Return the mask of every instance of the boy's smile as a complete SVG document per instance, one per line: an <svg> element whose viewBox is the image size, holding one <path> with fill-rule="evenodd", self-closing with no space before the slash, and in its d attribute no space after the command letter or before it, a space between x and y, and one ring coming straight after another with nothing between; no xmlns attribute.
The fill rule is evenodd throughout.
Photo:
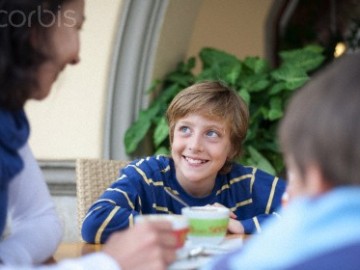
<svg viewBox="0 0 360 270"><path fill-rule="evenodd" d="M216 176L226 161L231 151L231 146L229 130L227 127L226 122L220 119L211 119L198 114L193 113L179 119L175 124L173 140L171 150L175 165L177 178L181 186L191 195L198 197L206 196L212 191L215 181Z"/></svg>
<svg viewBox="0 0 360 270"><path fill-rule="evenodd" d="M207 160L203 160L189 157L185 156L184 157L188 163L194 165L198 164L202 164L206 162L207 162Z"/></svg>

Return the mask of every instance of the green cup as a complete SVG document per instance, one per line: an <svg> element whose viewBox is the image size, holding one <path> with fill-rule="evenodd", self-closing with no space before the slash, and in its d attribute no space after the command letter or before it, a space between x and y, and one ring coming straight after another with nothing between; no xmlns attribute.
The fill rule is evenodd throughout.
<svg viewBox="0 0 360 270"><path fill-rule="evenodd" d="M224 207L206 206L201 207L187 207L182 209L182 215L186 216L188 220L189 225L189 229L188 238L192 244L197 245L204 245L208 244L211 245L218 244L223 241L226 235L228 224L229 222L230 210Z"/></svg>

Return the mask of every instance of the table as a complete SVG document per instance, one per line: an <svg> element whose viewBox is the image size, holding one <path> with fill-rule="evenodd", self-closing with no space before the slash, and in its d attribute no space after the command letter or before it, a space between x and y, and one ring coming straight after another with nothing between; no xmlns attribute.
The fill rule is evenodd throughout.
<svg viewBox="0 0 360 270"><path fill-rule="evenodd" d="M55 261L59 261L64 259L80 257L90 253L96 252L101 250L102 246L101 244L88 244L84 242L72 242L70 243L61 243L58 248L53 257Z"/></svg>
<svg viewBox="0 0 360 270"><path fill-rule="evenodd" d="M80 242L65 243L61 243L58 248L53 257L54 261L59 261L65 259L80 257L87 254L99 251L101 250L102 246L101 244L88 244L84 242ZM246 239L248 238L248 235L233 234L229 234L226 238L227 239L239 238Z"/></svg>

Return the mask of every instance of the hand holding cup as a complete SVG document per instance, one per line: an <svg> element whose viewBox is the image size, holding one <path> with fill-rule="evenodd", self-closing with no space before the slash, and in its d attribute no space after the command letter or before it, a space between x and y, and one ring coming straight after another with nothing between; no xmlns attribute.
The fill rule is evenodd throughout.
<svg viewBox="0 0 360 270"><path fill-rule="evenodd" d="M165 221L170 222L172 226L173 232L172 232L176 240L176 247L179 248L183 247L189 230L188 222L187 218L181 215L169 214L146 214L144 215L140 215L135 217L135 223L148 222Z"/></svg>

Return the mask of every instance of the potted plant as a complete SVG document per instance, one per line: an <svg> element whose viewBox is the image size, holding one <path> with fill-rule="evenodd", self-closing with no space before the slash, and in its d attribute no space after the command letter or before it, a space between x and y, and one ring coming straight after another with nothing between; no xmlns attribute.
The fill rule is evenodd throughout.
<svg viewBox="0 0 360 270"><path fill-rule="evenodd" d="M281 63L280 67L272 68L266 60L259 57L248 57L242 60L231 54L212 48L205 48L200 51L199 55L202 65L202 70L196 75L193 71L196 59L192 57L185 62L179 63L176 69L166 75L163 79L155 81L148 91L153 95L153 100L149 107L141 111L137 119L126 132L124 142L127 154L131 155L136 151L140 143L144 142L146 137L150 135L153 149L152 154L169 154L168 126L165 117L165 112L170 102L178 92L198 81L209 80L220 80L226 83L235 90L245 101L249 105L250 116L249 129L244 145L244 153L240 160L243 164L256 166L272 174L278 174L284 170L284 164L277 143L277 126L282 116L287 102L294 91L305 84L309 79L310 74L321 66L325 58L321 47L313 45L299 49L280 52ZM150 153L140 153L146 155Z"/></svg>

